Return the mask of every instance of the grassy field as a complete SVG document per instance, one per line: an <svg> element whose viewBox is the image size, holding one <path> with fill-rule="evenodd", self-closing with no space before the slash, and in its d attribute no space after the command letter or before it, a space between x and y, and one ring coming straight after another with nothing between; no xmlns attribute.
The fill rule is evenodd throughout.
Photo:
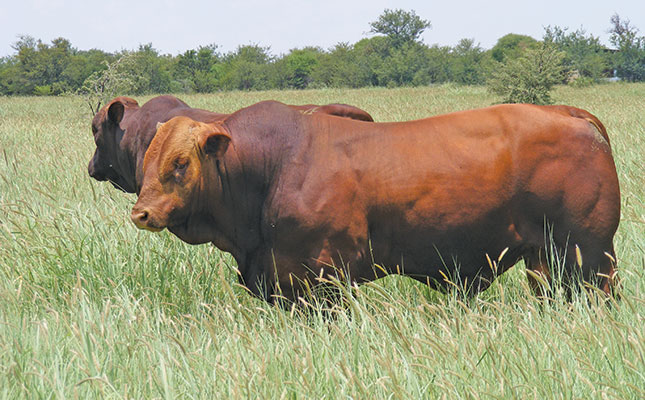
<svg viewBox="0 0 645 400"><path fill-rule="evenodd" d="M623 287L622 300L607 307L577 296L571 304L559 301L541 305L527 287L522 264L515 267L483 294L467 300L454 293L440 294L402 277L390 277L351 291L345 308L330 320L322 314L282 311L252 298L236 284L235 262L210 245L188 246L167 232L153 234L137 230L128 218L136 198L88 178L87 164L94 150L87 107L77 98L0 98L0 398L295 398L398 398L645 399L645 170L645 84L613 84L581 89L558 88L553 97L559 103L583 107L598 116L608 128L622 188L622 219L615 242ZM275 99L294 104L344 102L366 109L379 121L405 120L493 104L496 100L482 88L445 86L428 88L261 92L182 96L190 105L227 113L261 100Z"/></svg>

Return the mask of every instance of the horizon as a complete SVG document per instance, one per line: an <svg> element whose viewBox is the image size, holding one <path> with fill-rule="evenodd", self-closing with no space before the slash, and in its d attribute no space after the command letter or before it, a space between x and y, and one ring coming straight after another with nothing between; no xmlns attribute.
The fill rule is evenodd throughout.
<svg viewBox="0 0 645 400"><path fill-rule="evenodd" d="M369 23L376 20L386 8L412 10L421 18L430 21L431 27L425 30L420 39L424 44L454 47L462 39L471 39L484 50L490 50L500 38L511 33L530 36L537 40L542 40L545 26L556 26L573 31L583 29L587 34L598 38L603 46L611 48L609 41L610 17L616 13L624 20L629 20L632 26L645 29L645 4L633 0L619 1L609 5L603 3L591 8L586 1L563 2L552 0L545 0L537 10L528 5L521 9L515 0L494 0L486 4L457 2L432 6L424 2L412 1L383 1L379 0L348 3L332 0L324 4L306 1L293 7L290 1L282 0L269 4L256 0L246 0L231 4L200 6L196 0L164 0L160 8L159 2L144 0L135 3L116 0L109 4L88 4L79 0L65 1L27 0L0 11L0 57L11 57L17 53L13 46L23 34L49 45L54 38L65 38L79 51L99 50L109 53L124 51L135 51L141 46L150 44L159 54L175 56L200 47L216 45L217 51L225 54L236 50L239 46L258 45L269 49L269 55L278 56L303 47L317 47L327 51L340 43L355 43L362 39L376 36L369 33ZM464 6L469 8L469 15L463 14ZM491 24L493 15L501 16ZM153 6L157 17L150 16ZM204 10L198 14L191 11L197 9ZM224 19L220 14L231 16Z"/></svg>

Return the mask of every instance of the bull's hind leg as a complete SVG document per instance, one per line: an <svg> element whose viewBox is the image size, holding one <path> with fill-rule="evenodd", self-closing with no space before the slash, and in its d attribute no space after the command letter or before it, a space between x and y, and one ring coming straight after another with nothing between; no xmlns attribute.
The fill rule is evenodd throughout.
<svg viewBox="0 0 645 400"><path fill-rule="evenodd" d="M559 219L554 219L554 229L559 229L561 234L568 231L567 244L567 271L571 277L580 276L584 281L592 284L608 295L612 293L615 271L615 255L613 245L613 239L620 220L620 191L615 167L608 143L597 135L594 140L584 140L572 141L569 157L573 154L577 154L577 161L566 176L564 184L565 189L562 202L564 212Z"/></svg>
<svg viewBox="0 0 645 400"><path fill-rule="evenodd" d="M589 284L599 289L607 295L611 295L616 284L616 274L615 270L616 262L614 250L611 242L593 241L593 235L587 234L584 240L576 240L575 234L557 239L552 236L546 238L543 247L531 249L524 257L529 285L537 297L543 297L552 295L551 291L560 286L565 290L565 294L569 297L580 283Z"/></svg>
<svg viewBox="0 0 645 400"><path fill-rule="evenodd" d="M570 193L564 197L564 208L567 212L553 222L554 234L554 239L560 247L566 246L565 277L571 280L582 280L593 285L608 295L612 293L615 271L615 254L613 246L613 238L618 226L620 215L620 198L617 184L617 180L607 178L601 181L599 177L595 179L588 173L581 177L577 177L574 173L568 186L572 188ZM562 240L566 233L566 242ZM599 171L596 176L603 176Z"/></svg>
<svg viewBox="0 0 645 400"><path fill-rule="evenodd" d="M587 240L577 245L574 241L569 245L566 256L566 271L565 278L569 281L565 282L570 286L581 279L585 283L597 288L607 295L612 295L616 284L616 260L614 250L611 242L607 244L594 243Z"/></svg>
<svg viewBox="0 0 645 400"><path fill-rule="evenodd" d="M546 232L543 247L531 251L525 258L528 280L537 295L545 295L544 287L556 290L560 287L564 290L566 296L570 297L582 284L597 288L608 295L612 294L615 278L615 255L612 243L611 235L598 235L593 231L586 229L559 229L557 224L549 224L546 228ZM561 220L560 226L564 225Z"/></svg>
<svg viewBox="0 0 645 400"><path fill-rule="evenodd" d="M610 251L604 253L605 258L603 259L604 263L599 269L597 275L600 279L599 285L600 289L607 294L615 295L618 288L619 283L617 275L616 266L616 257L614 249L612 244Z"/></svg>
<svg viewBox="0 0 645 400"><path fill-rule="evenodd" d="M549 268L549 264L546 259L546 255L543 249L540 248L536 249L532 249L529 255L525 256L524 260L526 267L526 274L529 285L536 297L543 298L547 296L552 283L551 274Z"/></svg>

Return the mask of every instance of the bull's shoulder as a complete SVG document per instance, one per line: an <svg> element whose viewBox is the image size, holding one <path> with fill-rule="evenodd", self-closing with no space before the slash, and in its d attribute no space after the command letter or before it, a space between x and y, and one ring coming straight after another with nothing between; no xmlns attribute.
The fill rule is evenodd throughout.
<svg viewBox="0 0 645 400"><path fill-rule="evenodd" d="M299 145L303 138L309 134L308 130L303 123L304 116L296 110L280 102L270 100L257 103L237 111L221 120L222 125L231 133L237 146L242 146L241 151L248 151L250 158L255 158L254 154L263 153L271 158L280 158Z"/></svg>

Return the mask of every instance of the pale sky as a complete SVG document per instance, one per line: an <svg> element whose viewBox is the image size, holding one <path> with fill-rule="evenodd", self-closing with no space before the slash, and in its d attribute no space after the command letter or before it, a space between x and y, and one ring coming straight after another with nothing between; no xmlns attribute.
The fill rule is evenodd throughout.
<svg viewBox="0 0 645 400"><path fill-rule="evenodd" d="M555 25L575 30L582 27L608 45L610 17L615 13L628 20L645 36L645 0L489 0L471 1L449 0L434 1L382 0L320 0L314 1L262 0L205 1L189 0L0 0L0 57L16 54L11 46L21 34L29 35L46 43L57 37L65 37L78 50L99 49L110 52L136 49L141 44L151 43L160 53L174 55L209 44L217 44L221 53L235 50L238 45L255 44L269 46L272 54L277 55L306 46L319 46L326 50L340 42L352 43L369 36L369 23L376 20L385 8L413 10L433 25L422 36L424 43L454 46L461 38L473 38L485 49L491 48L501 36L510 33L526 34L541 40L545 26Z"/></svg>

